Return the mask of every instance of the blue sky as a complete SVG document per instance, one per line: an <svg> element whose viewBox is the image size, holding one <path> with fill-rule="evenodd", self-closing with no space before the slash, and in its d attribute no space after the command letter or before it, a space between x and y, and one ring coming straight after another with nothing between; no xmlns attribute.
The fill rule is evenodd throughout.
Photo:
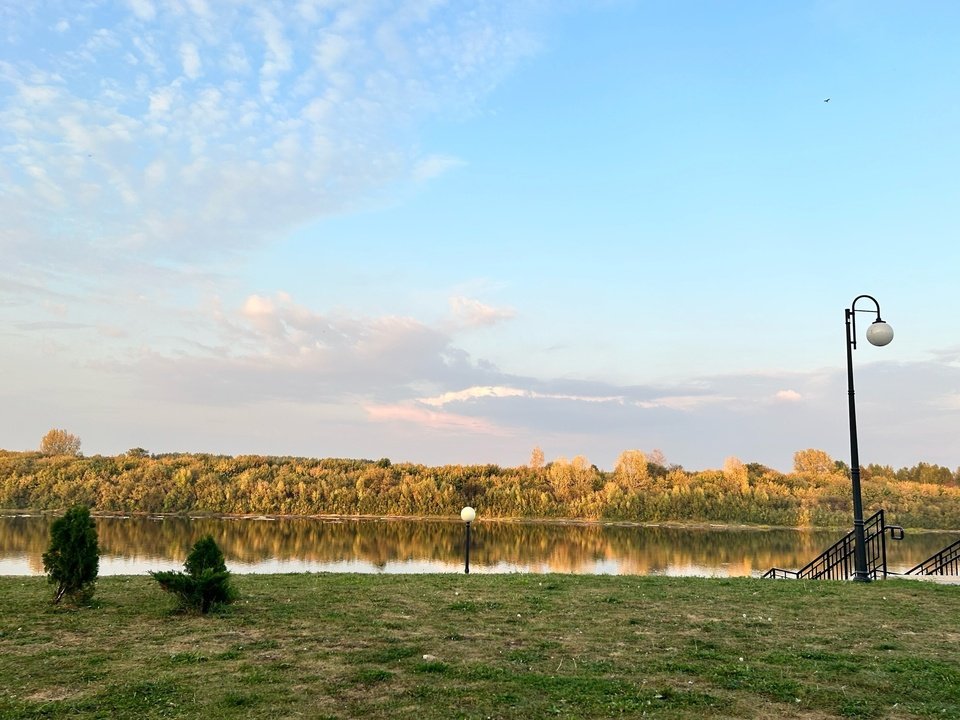
<svg viewBox="0 0 960 720"><path fill-rule="evenodd" d="M863 343L855 353L862 461L960 465L954 445L960 426L960 337L956 324L960 156L959 9L953 2L738 2L267 2L190 0L0 3L0 276L0 447L30 450L50 427L65 427L82 437L85 454L148 450L362 457L434 462L524 464L536 444L551 458L581 455L608 469L622 449L662 450L668 461L692 468L720 467L728 455L789 470L794 451L813 446L848 457L842 310L860 293L876 295L897 339L882 350Z"/></svg>

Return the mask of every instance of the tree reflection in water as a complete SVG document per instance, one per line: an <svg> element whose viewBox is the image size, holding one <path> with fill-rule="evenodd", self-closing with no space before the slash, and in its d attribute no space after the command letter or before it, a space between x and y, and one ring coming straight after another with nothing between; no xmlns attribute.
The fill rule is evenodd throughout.
<svg viewBox="0 0 960 720"><path fill-rule="evenodd" d="M117 517L96 518L103 558L101 574L111 573L111 559L117 559L115 573L180 566L191 544L204 534L212 534L237 572L350 570L360 572L455 571L462 565L463 527L459 521L394 519ZM774 567L799 568L841 536L841 531L742 528L635 526L619 524L479 521L474 526L471 565L480 571L746 576ZM12 559L25 559L30 572L42 573L41 555L46 548L52 516L0 515L0 572L23 573L11 564ZM891 571L905 571L955 540L954 534L909 532L902 543L888 542L888 557Z"/></svg>

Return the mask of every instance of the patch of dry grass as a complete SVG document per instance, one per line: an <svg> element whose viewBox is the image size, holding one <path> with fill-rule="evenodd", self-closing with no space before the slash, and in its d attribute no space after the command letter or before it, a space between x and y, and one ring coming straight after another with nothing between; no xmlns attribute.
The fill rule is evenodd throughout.
<svg viewBox="0 0 960 720"><path fill-rule="evenodd" d="M898 580L870 584L681 578L532 575L321 575L235 576L240 602L206 617L172 615L170 600L149 577L101 578L92 608L53 608L44 578L0 578L0 718L120 717L155 718L544 718L887 718L960 717L960 587Z"/></svg>

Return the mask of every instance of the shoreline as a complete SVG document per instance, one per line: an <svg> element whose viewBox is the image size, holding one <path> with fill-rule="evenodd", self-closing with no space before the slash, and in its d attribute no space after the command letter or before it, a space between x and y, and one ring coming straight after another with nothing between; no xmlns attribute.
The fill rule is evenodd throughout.
<svg viewBox="0 0 960 720"><path fill-rule="evenodd" d="M463 523L457 515L446 516L339 514L319 513L307 514L253 513L162 513L135 511L92 511L92 517L122 519L133 518L163 520L170 518L197 520L252 520L257 521L316 520L324 522L400 522ZM705 521L684 521L678 520L654 522L645 522L580 518L479 517L473 522L483 524L519 524L540 525L657 528L704 530L745 530L768 531L793 530L802 532L821 531L842 531L847 528L840 526L801 526L759 525L740 523L720 523ZM66 509L46 510L0 508L0 517L31 517L56 516L62 514ZM958 533L960 529L905 527L906 531L913 533Z"/></svg>

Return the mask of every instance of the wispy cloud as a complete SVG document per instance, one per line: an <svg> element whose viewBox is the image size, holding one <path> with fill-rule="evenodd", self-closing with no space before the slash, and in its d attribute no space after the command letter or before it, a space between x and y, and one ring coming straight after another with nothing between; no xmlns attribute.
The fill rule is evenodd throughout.
<svg viewBox="0 0 960 720"><path fill-rule="evenodd" d="M960 411L960 392L956 391L952 392L946 393L938 397L933 398L929 403L933 406L944 410L953 411Z"/></svg>
<svg viewBox="0 0 960 720"><path fill-rule="evenodd" d="M666 395L647 400L639 400L635 402L635 406L646 409L663 408L680 411L691 411L706 406L732 402L738 398L726 395L705 393L703 394L681 395Z"/></svg>
<svg viewBox="0 0 960 720"><path fill-rule="evenodd" d="M411 405L398 404L394 405L369 405L364 408L373 422L397 422L420 426L434 430L464 432L501 436L509 434L507 430L484 419L450 413L433 411Z"/></svg>
<svg viewBox="0 0 960 720"><path fill-rule="evenodd" d="M495 308L477 300L458 296L450 299L450 307L453 315L459 323L468 327L476 327L491 326L514 317L516 313L512 308Z"/></svg>
<svg viewBox="0 0 960 720"><path fill-rule="evenodd" d="M208 259L222 252L266 242L300 223L349 208L398 179L430 179L454 167L460 161L442 152L418 152L414 124L433 112L469 109L511 65L534 49L531 28L514 25L523 13L504 14L482 2L450 10L439 4L277 3L158 4L145 0L129 0L108 14L73 8L71 22L39 29L28 4L5 13L14 41L0 58L0 125L6 130L0 153L6 176L0 207L4 220L0 242L8 261L40 263L38 249L70 243L89 252L116 253L134 250L142 256ZM34 53L27 37L56 32L62 53Z"/></svg>
<svg viewBox="0 0 960 720"><path fill-rule="evenodd" d="M494 386L476 386L457 391L447 392L435 397L419 398L418 402L429 406L441 407L451 403L457 403L486 398L523 398L564 400L580 402L608 403L606 402L623 403L623 396L604 396L574 395L551 393L546 393L512 387Z"/></svg>
<svg viewBox="0 0 960 720"><path fill-rule="evenodd" d="M36 322L22 323L17 326L23 330L76 330L89 328L90 326L86 324L63 321L38 321Z"/></svg>
<svg viewBox="0 0 960 720"><path fill-rule="evenodd" d="M151 0L126 0L129 6L137 18L144 21L151 21L155 19L156 15L156 8Z"/></svg>
<svg viewBox="0 0 960 720"><path fill-rule="evenodd" d="M960 365L960 346L954 346L950 347L937 349L931 352L934 358L943 363L954 364Z"/></svg>
<svg viewBox="0 0 960 720"><path fill-rule="evenodd" d="M414 165L412 173L414 178L419 181L428 181L437 178L449 171L464 164L463 160L454 156L437 154L423 158Z"/></svg>
<svg viewBox="0 0 960 720"><path fill-rule="evenodd" d="M180 56L183 68L184 75L191 80L195 80L200 76L202 65L199 53L195 44L187 42L181 45L180 50Z"/></svg>

